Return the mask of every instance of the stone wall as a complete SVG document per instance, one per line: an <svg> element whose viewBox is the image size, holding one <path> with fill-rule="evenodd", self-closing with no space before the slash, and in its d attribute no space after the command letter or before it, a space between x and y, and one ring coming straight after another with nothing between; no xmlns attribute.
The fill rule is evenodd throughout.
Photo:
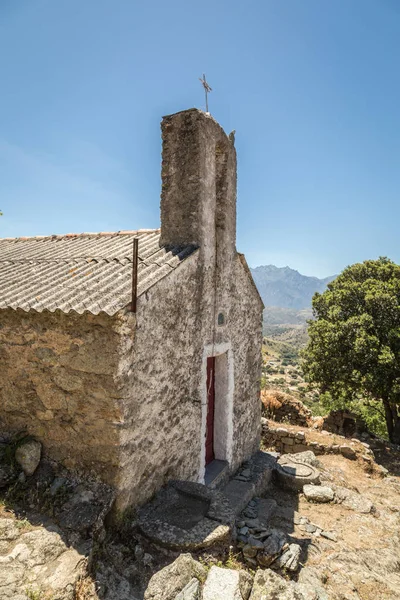
<svg viewBox="0 0 400 600"><path fill-rule="evenodd" d="M118 471L119 459L119 429L122 417L116 373L118 368L120 344L119 321L103 315L51 313L15 311L10 309L1 311L0 326L0 430L9 434L25 431L39 439L44 445L45 454L68 468L99 476L103 481L113 484Z"/></svg>
<svg viewBox="0 0 400 600"><path fill-rule="evenodd" d="M367 431L367 426L361 417L347 410L338 410L334 411L331 411L327 416L323 417L322 429L334 433L349 436L362 433Z"/></svg>
<svg viewBox="0 0 400 600"><path fill-rule="evenodd" d="M138 300L137 323L134 345L127 348L121 361L120 377L123 385L124 425L122 431L122 467L119 484L120 491L119 508L131 504L141 504L170 479L183 479L202 482L204 477L206 396L205 381L207 356L226 349L232 363L234 379L232 398L231 431L230 454L229 459L231 472L235 471L242 461L250 456L259 447L261 406L259 395L261 348L262 339L260 302L239 256L236 257L231 300L224 326L217 326L212 272L203 272L199 253L196 253L166 278L158 283Z"/></svg>
<svg viewBox="0 0 400 600"><path fill-rule="evenodd" d="M333 436L329 434L326 435L326 440L317 442L311 439L313 433L309 431L301 431L280 426L264 418L262 420L262 441L264 446L268 448L272 448L281 453L294 453L312 450L316 455L325 454L341 454L347 458L352 459L356 459L358 455L368 455L372 454L369 444L356 440L348 440L342 436Z"/></svg>

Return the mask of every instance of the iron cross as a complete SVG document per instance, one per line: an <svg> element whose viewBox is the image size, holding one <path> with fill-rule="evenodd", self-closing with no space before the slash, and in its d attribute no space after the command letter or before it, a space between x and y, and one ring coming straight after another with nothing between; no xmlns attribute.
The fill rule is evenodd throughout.
<svg viewBox="0 0 400 600"><path fill-rule="evenodd" d="M199 80L202 84L204 88L205 92L206 107L206 111L208 114L208 93L212 91L212 89L206 80L206 77L204 73L203 75L203 79L199 78Z"/></svg>

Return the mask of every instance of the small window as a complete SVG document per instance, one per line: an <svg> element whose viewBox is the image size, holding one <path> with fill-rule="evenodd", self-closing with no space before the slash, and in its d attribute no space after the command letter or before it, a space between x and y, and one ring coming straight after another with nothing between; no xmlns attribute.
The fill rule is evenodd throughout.
<svg viewBox="0 0 400 600"><path fill-rule="evenodd" d="M219 313L218 316L218 325L221 326L225 324L225 317L223 313Z"/></svg>

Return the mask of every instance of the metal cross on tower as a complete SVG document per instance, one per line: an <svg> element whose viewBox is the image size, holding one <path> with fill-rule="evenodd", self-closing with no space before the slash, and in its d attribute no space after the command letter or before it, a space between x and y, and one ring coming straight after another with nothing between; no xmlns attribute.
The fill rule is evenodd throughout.
<svg viewBox="0 0 400 600"><path fill-rule="evenodd" d="M212 91L212 89L206 80L206 77L204 73L203 75L203 79L199 78L199 80L202 84L204 88L205 92L206 107L206 111L208 114L208 93Z"/></svg>

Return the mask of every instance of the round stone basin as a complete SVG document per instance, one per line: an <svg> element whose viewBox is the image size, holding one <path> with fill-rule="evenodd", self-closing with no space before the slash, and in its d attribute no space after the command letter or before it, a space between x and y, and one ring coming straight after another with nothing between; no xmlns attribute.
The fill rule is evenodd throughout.
<svg viewBox="0 0 400 600"><path fill-rule="evenodd" d="M168 485L161 489L152 501L139 510L138 519L139 528L144 535L159 545L180 550L192 550L206 547L218 543L224 542L228 543L232 526L234 521L234 515L227 499L219 492L212 490L201 484L182 481L171 481Z"/></svg>
<svg viewBox="0 0 400 600"><path fill-rule="evenodd" d="M305 484L319 484L319 472L315 467L300 460L296 460L295 455L284 455L277 461L276 470L278 481L284 486L300 492Z"/></svg>

